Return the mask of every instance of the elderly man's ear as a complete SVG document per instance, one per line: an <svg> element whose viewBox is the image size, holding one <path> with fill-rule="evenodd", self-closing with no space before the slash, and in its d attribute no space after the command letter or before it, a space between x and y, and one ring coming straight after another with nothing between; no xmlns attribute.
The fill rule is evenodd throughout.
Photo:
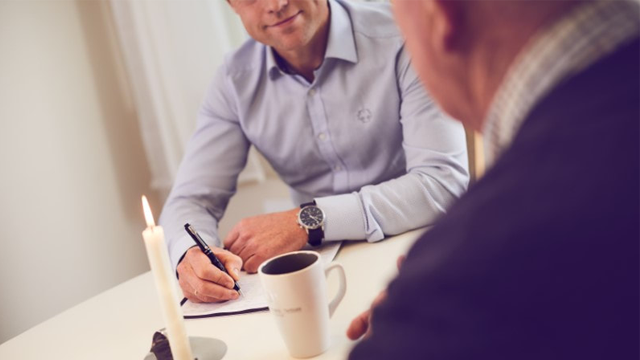
<svg viewBox="0 0 640 360"><path fill-rule="evenodd" d="M425 21L431 22L430 30L431 28L432 43L445 52L449 52L460 46L462 39L460 35L462 34L461 28L464 24L465 9L467 1L435 0L422 1L426 17Z"/></svg>

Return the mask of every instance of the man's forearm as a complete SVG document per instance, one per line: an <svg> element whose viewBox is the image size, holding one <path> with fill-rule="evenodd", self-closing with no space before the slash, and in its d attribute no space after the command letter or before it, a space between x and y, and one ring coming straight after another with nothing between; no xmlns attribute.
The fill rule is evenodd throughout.
<svg viewBox="0 0 640 360"><path fill-rule="evenodd" d="M437 179L423 173L410 173L395 179L376 185L363 187L360 191L355 193L320 198L316 198L317 205L325 212L327 218L324 231L326 240L354 240L365 239L371 242L378 241L389 235L394 235L432 224L446 209L451 203L463 193L466 188L467 178L466 171L449 171L445 174L441 174Z"/></svg>

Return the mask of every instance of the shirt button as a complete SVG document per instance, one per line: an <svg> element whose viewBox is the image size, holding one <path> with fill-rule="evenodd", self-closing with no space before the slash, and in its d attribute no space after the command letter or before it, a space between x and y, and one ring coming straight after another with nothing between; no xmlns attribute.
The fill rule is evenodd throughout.
<svg viewBox="0 0 640 360"><path fill-rule="evenodd" d="M342 169L343 168L339 165L335 165L334 168L335 171L341 171Z"/></svg>
<svg viewBox="0 0 640 360"><path fill-rule="evenodd" d="M327 138L326 137L325 133L320 133L318 136L319 139L323 141Z"/></svg>
<svg viewBox="0 0 640 360"><path fill-rule="evenodd" d="M312 88L312 89L309 90L308 93L309 96L314 96L316 92L316 90Z"/></svg>

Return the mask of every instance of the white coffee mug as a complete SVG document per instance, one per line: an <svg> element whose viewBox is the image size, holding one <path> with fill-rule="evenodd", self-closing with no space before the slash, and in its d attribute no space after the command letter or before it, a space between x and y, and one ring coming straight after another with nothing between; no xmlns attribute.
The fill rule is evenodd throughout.
<svg viewBox="0 0 640 360"><path fill-rule="evenodd" d="M264 262L260 267L258 271L267 296L269 309L274 316L278 327L291 356L298 358L311 357L322 353L330 347L329 320L346 293L346 279L344 270L340 264L333 262L324 268L320 255L313 251L297 251L274 257ZM338 270L340 282L338 291L335 297L327 304L326 287L326 277L330 271L334 269Z"/></svg>

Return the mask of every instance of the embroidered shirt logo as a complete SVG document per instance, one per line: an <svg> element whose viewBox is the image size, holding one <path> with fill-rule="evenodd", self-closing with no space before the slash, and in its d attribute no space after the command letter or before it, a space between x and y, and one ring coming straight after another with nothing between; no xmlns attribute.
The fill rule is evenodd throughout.
<svg viewBox="0 0 640 360"><path fill-rule="evenodd" d="M366 109L360 109L357 113L357 119L363 123L367 123L371 121L372 119L372 114L370 110L365 108Z"/></svg>

